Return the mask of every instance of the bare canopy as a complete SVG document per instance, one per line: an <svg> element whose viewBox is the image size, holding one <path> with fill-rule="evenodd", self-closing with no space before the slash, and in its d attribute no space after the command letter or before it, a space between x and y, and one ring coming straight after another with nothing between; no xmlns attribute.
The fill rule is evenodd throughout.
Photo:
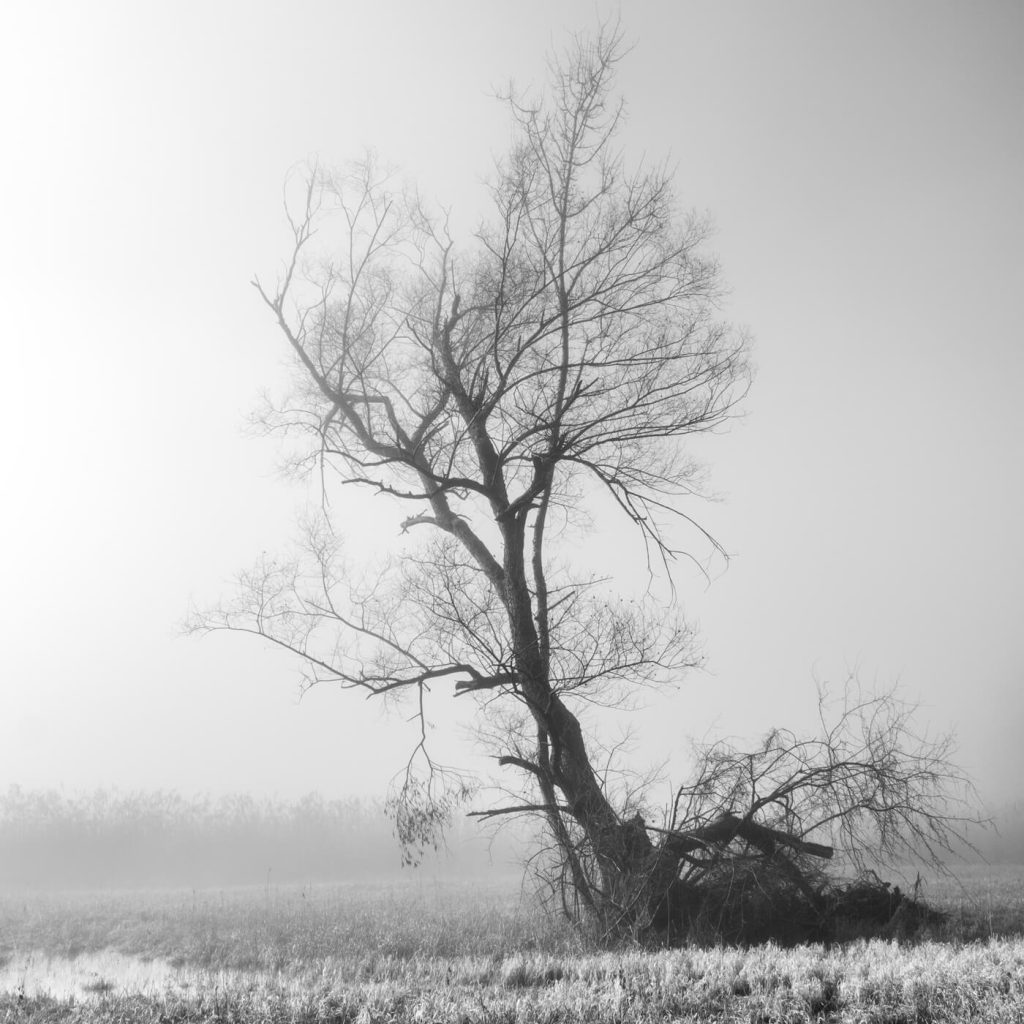
<svg viewBox="0 0 1024 1024"><path fill-rule="evenodd" d="M422 713L424 692L442 681L475 705L479 729L518 798L485 814L536 812L546 821L565 883L583 910L596 913L613 929L648 919L684 866L741 841L771 857L831 855L830 843L804 837L812 819L774 813L807 795L836 796L877 759L869 749L842 784L843 769L820 775L815 758L835 748L783 743L796 774L770 801L740 800L744 771L767 777L781 762L768 746L757 761L711 753L697 782L663 827L650 826L612 794L596 770L578 715L579 701L619 701L641 686L673 681L697 660L692 633L673 608L622 600L611 588L568 569L556 539L582 502L615 512L603 529L631 528L645 541L649 571L668 571L679 554L673 522L698 527L688 511L699 469L687 453L686 439L720 429L733 415L749 384L747 340L718 317L719 267L703 250L708 225L677 207L668 168L628 166L614 143L623 112L612 91L620 39L608 32L575 43L550 65L550 88L544 97L506 96L515 141L489 184L490 214L468 241L458 243L445 220L368 159L336 174L314 165L289 213L294 245L276 285L253 282L296 360L296 389L273 421L306 439L306 465L394 499L407 508L396 520L423 543L369 586L340 571L334 535L325 524L310 532L306 560L263 563L244 576L238 600L195 620L196 629L225 628L253 632L297 654L307 681L413 699ZM466 789L444 785L422 742L394 802L398 833L409 848L428 840ZM877 812L861 788L857 813Z"/></svg>

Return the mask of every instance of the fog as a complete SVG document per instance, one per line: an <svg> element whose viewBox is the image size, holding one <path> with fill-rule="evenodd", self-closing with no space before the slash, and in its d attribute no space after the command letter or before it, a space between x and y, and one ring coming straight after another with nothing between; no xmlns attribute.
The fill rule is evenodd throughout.
<svg viewBox="0 0 1024 1024"><path fill-rule="evenodd" d="M247 428L263 389L280 390L290 374L275 326L248 283L255 273L272 280L289 241L280 198L287 171L311 155L337 163L372 145L468 229L484 211L482 180L509 140L508 122L492 94L510 80L539 84L547 48L618 9L605 3L454 3L141 5L100 0L86 4L7 5L0 17L0 102L7 131L0 181L7 206L0 256L5 303L2 427L4 583L0 597L0 785L87 803L96 791L144 794L122 808L131 842L166 866L168 883L191 884L145 830L164 799L180 818L181 861L212 882L227 862L240 863L238 882L305 873L298 846L273 856L232 838L230 794L244 794L282 823L306 792L365 809L382 798L419 737L407 716L323 686L299 699L294 664L246 637L184 638L180 626L191 605L215 604L262 552L286 552L297 521L320 503L319 482L283 479L281 444ZM721 314L752 332L758 373L740 423L700 445L713 498L686 507L732 556L680 571L678 595L701 634L707 664L608 729L610 741L634 724L633 764L665 764L665 779L686 777L691 737L755 737L773 725L814 726L817 682L893 686L919 705L921 731L958 733L960 761L1012 835L1024 766L1024 530L1023 308L1024 10L1019 4L638 3L622 6L622 31L636 44L620 68L629 119L621 140L626 155L673 162L681 206L710 212L726 285ZM331 507L357 561L397 549L402 511L335 487ZM618 521L593 508L594 532L567 540L567 550L615 573L625 594L647 586L641 548ZM491 771L449 690L436 687L426 709L438 758L485 775ZM386 822L361 823L359 841L315 816L355 870L399 860ZM56 825L8 863L43 866L77 848ZM121 848L102 826L103 844L79 860L85 876ZM221 836L207 877L197 835Z"/></svg>
<svg viewBox="0 0 1024 1024"><path fill-rule="evenodd" d="M96 790L91 792L27 791L15 786L0 795L0 892L114 889L183 889L335 883L402 882L409 884L460 881L533 885L533 873L524 870L525 853L536 851L529 828L521 823L488 829L466 819L455 819L439 849L427 849L415 864L405 863L381 801L327 800L315 792L293 801L254 798L246 793L217 797L187 797L171 791L131 792ZM991 863L1024 864L1024 802L998 809L1001 831L971 831L978 849L963 848L948 866L985 860Z"/></svg>
<svg viewBox="0 0 1024 1024"><path fill-rule="evenodd" d="M0 891L150 888L215 888L262 885L501 878L521 871L523 830L482 831L464 821L454 821L442 846L424 851L414 864L405 864L382 804L353 799L330 801L313 792L296 801L254 799L250 794L187 798L171 791L129 792L100 790L73 794L50 791L25 791L13 786L0 796Z"/></svg>

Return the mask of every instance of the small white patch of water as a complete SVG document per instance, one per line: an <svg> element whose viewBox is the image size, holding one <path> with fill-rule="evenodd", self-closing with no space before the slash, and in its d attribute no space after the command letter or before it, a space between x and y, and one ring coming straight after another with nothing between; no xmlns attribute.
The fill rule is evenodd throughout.
<svg viewBox="0 0 1024 1024"><path fill-rule="evenodd" d="M18 953L0 967L0 992L30 996L47 995L60 999L84 1000L129 992L162 993L190 986L195 972L179 970L162 960L145 960L108 950L103 952L84 954L72 959L51 956L43 952Z"/></svg>

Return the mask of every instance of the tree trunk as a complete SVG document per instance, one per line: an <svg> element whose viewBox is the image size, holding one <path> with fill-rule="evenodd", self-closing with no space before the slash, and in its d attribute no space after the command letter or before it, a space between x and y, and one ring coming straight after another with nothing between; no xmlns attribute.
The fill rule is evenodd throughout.
<svg viewBox="0 0 1024 1024"><path fill-rule="evenodd" d="M727 812L700 828L686 832L662 833L655 843L641 815L622 820L604 794L587 754L578 721L555 694L551 694L540 732L550 744L551 756L538 758L541 765L550 763L550 785L540 784L550 806L555 786L563 794L566 811L582 836L582 842L560 819L558 810L548 817L577 897L607 937L635 936L657 930L670 940L681 933L701 901L699 890L680 881L680 870L690 855L721 856L733 844L743 844L800 894L812 914L820 916L825 908L821 894L806 877L794 855L832 858L832 848L801 839Z"/></svg>
<svg viewBox="0 0 1024 1024"><path fill-rule="evenodd" d="M625 821L612 806L591 763L579 722L551 682L545 616L537 611L526 572L525 535L529 504L497 517L503 541L503 598L516 654L515 682L537 725L537 759L533 765L511 756L504 763L516 763L535 774L549 825L562 859L563 875L578 901L608 936L639 933L658 921L675 922L689 895L679 884L680 866L689 854L724 849L738 839L756 850L800 890L813 908L820 899L789 855L791 851L825 857L833 855L829 848L815 845L728 813L690 833L664 833L655 845L640 814ZM538 589L543 581L543 570L534 565ZM483 444L482 465L493 449Z"/></svg>

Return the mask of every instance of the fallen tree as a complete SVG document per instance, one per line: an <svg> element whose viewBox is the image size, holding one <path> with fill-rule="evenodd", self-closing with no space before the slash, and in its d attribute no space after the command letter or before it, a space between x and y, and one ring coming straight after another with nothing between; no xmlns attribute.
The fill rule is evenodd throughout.
<svg viewBox="0 0 1024 1024"><path fill-rule="evenodd" d="M751 942L761 938L823 939L887 925L902 907L902 922L935 923L936 915L880 879L875 871L917 863L944 872L947 859L963 848L965 827L980 822L972 807L973 787L952 761L952 737L924 738L913 733L914 709L892 692L864 696L852 678L833 701L825 691L819 695L820 733L805 739L787 730L772 729L755 750L744 752L725 742L697 748L695 778L678 790L670 813L660 825L649 824L639 812L623 822L625 860L634 865L631 883L612 890L584 835L570 824L564 837L537 860L547 889L565 914L581 922L595 911L606 934L654 932L673 940L696 934ZM484 819L517 809L475 812Z"/></svg>

